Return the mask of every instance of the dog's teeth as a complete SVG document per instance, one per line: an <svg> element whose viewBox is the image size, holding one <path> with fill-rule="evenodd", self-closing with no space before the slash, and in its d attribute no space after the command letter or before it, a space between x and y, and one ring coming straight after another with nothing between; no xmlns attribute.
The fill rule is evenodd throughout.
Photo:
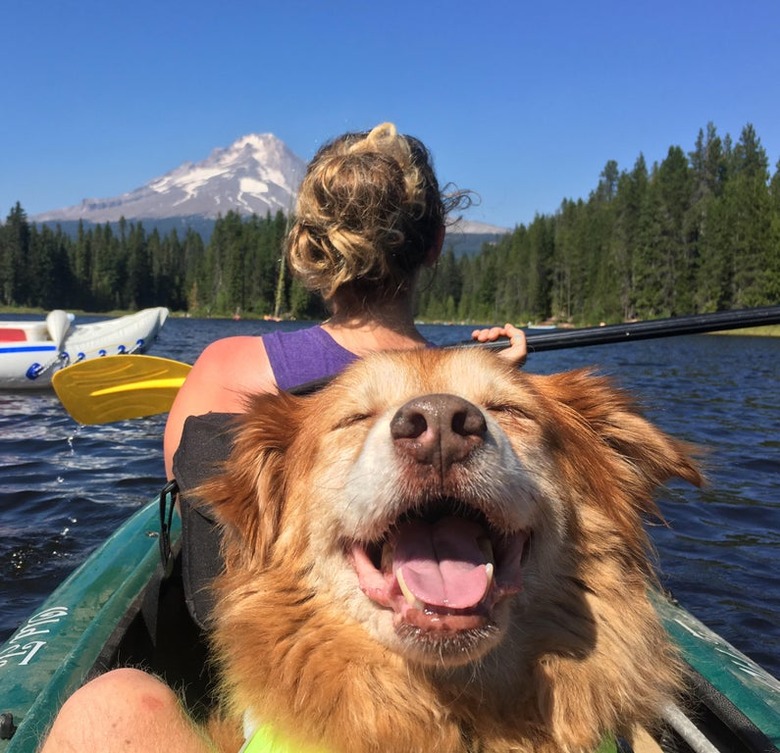
<svg viewBox="0 0 780 753"><path fill-rule="evenodd" d="M393 549L388 542L385 542L382 549L381 556L380 570L383 572L388 572L392 569L393 555Z"/></svg>
<svg viewBox="0 0 780 753"><path fill-rule="evenodd" d="M488 562L485 566L487 577L487 582L486 593L492 584L494 573L494 566L492 562Z"/></svg>
<svg viewBox="0 0 780 753"><path fill-rule="evenodd" d="M495 561L493 548L492 543L490 539L486 537L480 537L477 542L479 547L485 558L486 563L492 563Z"/></svg>
<svg viewBox="0 0 780 753"><path fill-rule="evenodd" d="M418 609L423 609L424 605L410 590L404 580L402 568L399 568L396 573L396 577L404 598L409 606Z"/></svg>

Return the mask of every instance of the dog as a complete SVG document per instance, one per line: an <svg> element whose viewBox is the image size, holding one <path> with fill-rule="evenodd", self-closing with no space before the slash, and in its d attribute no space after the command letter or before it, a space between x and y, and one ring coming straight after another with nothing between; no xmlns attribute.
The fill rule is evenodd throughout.
<svg viewBox="0 0 780 753"><path fill-rule="evenodd" d="M463 348L375 354L353 365L315 395L298 398L284 393L254 397L238 429L232 453L223 471L199 490L223 528L224 572L217 581L213 644L221 677L222 709L212 729L228 750L236 751L257 726L296 749L350 753L595 751L606 737L631 737L637 728L654 728L664 705L681 691L681 663L647 598L656 578L644 518L659 515L652 497L657 487L676 476L698 486L703 482L693 447L662 432L643 417L633 400L606 378L583 369L544 377L517 371L489 352Z"/></svg>

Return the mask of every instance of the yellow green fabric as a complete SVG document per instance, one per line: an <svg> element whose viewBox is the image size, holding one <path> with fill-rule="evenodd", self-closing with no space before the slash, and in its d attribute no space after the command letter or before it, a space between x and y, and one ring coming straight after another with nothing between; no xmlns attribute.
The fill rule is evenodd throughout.
<svg viewBox="0 0 780 753"><path fill-rule="evenodd" d="M243 747L239 753L327 753L324 749L317 746L303 746L292 743L275 732L270 725L261 725ZM594 753L618 753L616 742L613 736L608 736Z"/></svg>
<svg viewBox="0 0 780 753"><path fill-rule="evenodd" d="M617 743L614 737L610 735L602 741L602 742L595 752L596 753L618 753Z"/></svg>
<svg viewBox="0 0 780 753"><path fill-rule="evenodd" d="M293 743L276 732L271 725L266 724L259 727L241 749L240 753L327 753L324 748L317 746L305 746Z"/></svg>

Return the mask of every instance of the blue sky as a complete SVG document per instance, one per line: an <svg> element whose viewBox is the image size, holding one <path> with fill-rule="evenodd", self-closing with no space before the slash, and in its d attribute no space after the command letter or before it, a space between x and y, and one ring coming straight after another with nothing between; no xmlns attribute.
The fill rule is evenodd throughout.
<svg viewBox="0 0 780 753"><path fill-rule="evenodd" d="M737 140L744 125L752 122L774 169L780 157L780 7L778 0L640 1L485 0L481 2L406 0L392 2L295 0L154 0L38 0L6 0L0 16L3 32L0 47L0 220L18 200L29 215L79 203L84 197L109 197L137 188L186 161L197 161L248 132L272 132L307 161L321 142L346 130L364 129L387 119L424 140L431 149L440 179L480 193L482 203L468 212L469 219L510 227L556 210L564 198L588 197L608 159L630 170L641 151L649 163L662 160L671 144L692 150L698 131L710 122Z"/></svg>

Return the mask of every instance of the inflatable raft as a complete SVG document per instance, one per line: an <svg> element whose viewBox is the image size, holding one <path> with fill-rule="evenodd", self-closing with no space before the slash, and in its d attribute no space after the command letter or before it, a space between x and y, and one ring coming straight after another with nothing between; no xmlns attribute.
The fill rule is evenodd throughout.
<svg viewBox="0 0 780 753"><path fill-rule="evenodd" d="M130 315L90 323L74 324L74 316L60 310L51 311L44 321L0 321L0 389L38 389L50 387L53 374L70 364L107 355L145 352L157 337L168 316L168 308L156 307L142 310Z"/></svg>

